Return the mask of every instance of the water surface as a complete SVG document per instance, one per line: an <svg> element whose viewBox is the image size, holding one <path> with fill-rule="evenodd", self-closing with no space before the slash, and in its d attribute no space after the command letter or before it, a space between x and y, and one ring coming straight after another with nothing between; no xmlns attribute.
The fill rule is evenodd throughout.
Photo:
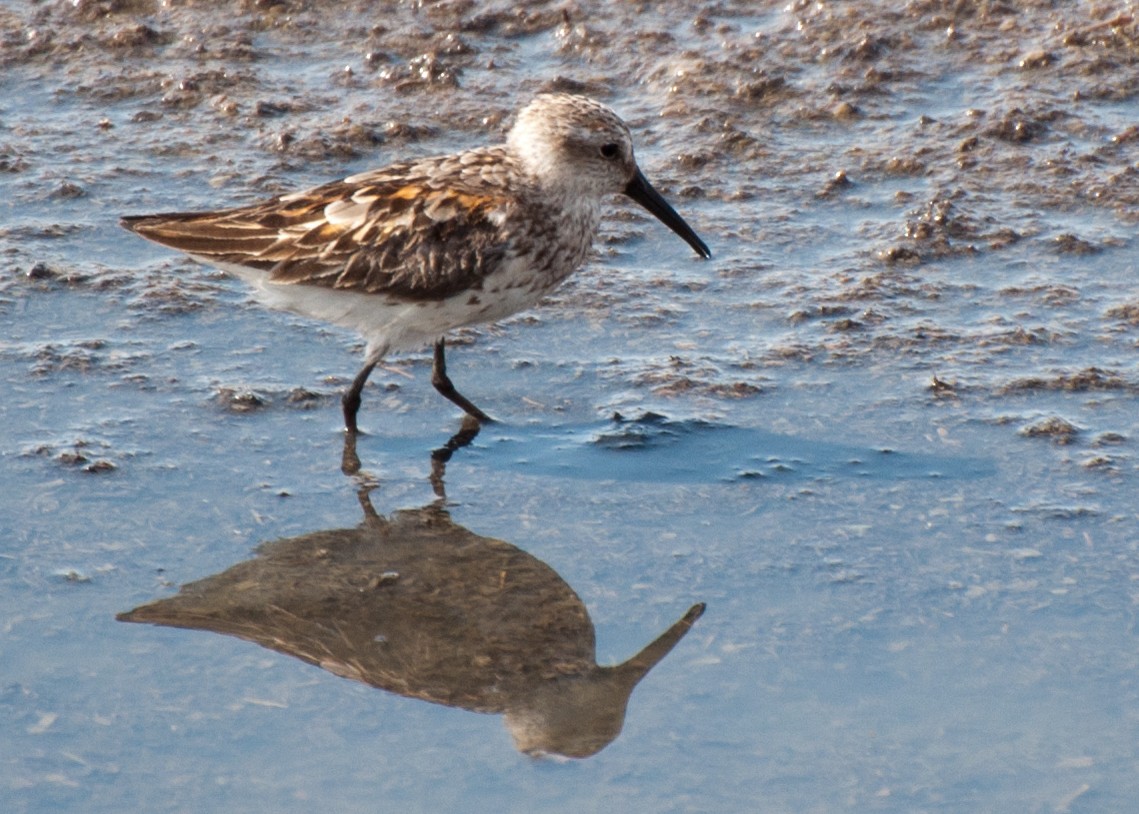
<svg viewBox="0 0 1139 814"><path fill-rule="evenodd" d="M1124 811L1139 793L1136 603L1137 282L1133 236L1139 196L1137 25L1125 4L749 3L624 5L343 3L169 2L11 4L0 12L0 415L0 717L0 790L11 811L755 811ZM714 250L710 263L625 203L616 200L593 261L537 311L454 337L449 369L459 388L500 421L450 458L441 486L431 456L460 427L457 412L431 390L427 354L398 356L365 392L357 476L343 475L338 394L360 365L360 341L335 329L260 308L239 284L118 230L120 214L236 205L395 160L499 139L517 101L548 87L581 90L611 103L633 126L641 166ZM361 525L361 484L379 517L438 505L475 538L500 541L555 574L560 598L577 597L595 634L596 664L622 664L699 601L707 611L631 693L622 732L593 758L540 760L519 753L500 717L384 691L230 635L118 623L115 616L252 559L258 546Z"/></svg>

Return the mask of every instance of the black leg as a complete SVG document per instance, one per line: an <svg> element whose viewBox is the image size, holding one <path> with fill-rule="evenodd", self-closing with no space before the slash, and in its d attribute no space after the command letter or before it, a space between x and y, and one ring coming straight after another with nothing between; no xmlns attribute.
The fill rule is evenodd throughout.
<svg viewBox="0 0 1139 814"><path fill-rule="evenodd" d="M344 438L344 446L342 452L341 472L345 475L351 477L359 474L361 470L361 463L356 450L357 442L357 433L346 430Z"/></svg>
<svg viewBox="0 0 1139 814"><path fill-rule="evenodd" d="M480 421L469 415L464 415L459 431L452 436L443 447L436 449L431 453L432 473L430 480L436 495L442 499L446 499L443 479L446 464L457 450L467 446L472 443L479 433L481 428Z"/></svg>
<svg viewBox="0 0 1139 814"><path fill-rule="evenodd" d="M361 394L368 378L377 364L373 362L365 365L355 378L350 388L342 397L343 412L346 430L350 433L354 434L358 432L356 416L361 403Z"/></svg>
<svg viewBox="0 0 1139 814"><path fill-rule="evenodd" d="M495 422L493 420L456 390L446 373L445 354L445 340L441 338L434 344L434 356L432 376L432 384L439 393L462 409L469 415L484 424Z"/></svg>

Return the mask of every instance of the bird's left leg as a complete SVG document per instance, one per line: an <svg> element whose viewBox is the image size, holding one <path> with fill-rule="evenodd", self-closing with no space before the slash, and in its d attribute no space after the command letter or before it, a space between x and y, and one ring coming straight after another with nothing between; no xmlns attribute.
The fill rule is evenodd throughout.
<svg viewBox="0 0 1139 814"><path fill-rule="evenodd" d="M495 423L492 419L456 390L446 372L445 353L445 340L441 338L434 344L434 354L432 376L432 384L439 393L462 409L469 415L484 424L489 423Z"/></svg>

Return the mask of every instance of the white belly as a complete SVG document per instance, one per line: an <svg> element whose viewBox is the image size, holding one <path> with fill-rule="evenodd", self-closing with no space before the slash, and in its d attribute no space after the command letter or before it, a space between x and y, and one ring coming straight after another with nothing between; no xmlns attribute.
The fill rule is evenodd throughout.
<svg viewBox="0 0 1139 814"><path fill-rule="evenodd" d="M331 323L357 332L368 340L368 360L378 360L391 350L421 346L434 341L453 328L496 321L531 307L561 282L561 278L540 280L533 274L525 258L514 258L507 261L501 270L487 277L481 289L465 291L442 300L407 300L380 293L362 293L314 285L274 283L262 272L239 266L214 262L202 257L195 257L201 262L216 266L244 280L252 286L259 301L270 307Z"/></svg>

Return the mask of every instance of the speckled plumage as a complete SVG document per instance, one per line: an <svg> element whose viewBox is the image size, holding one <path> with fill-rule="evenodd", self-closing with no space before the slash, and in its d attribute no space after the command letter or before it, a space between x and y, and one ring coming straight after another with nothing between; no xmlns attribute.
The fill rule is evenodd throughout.
<svg viewBox="0 0 1139 814"><path fill-rule="evenodd" d="M400 163L246 207L214 212L166 214L123 218L123 225L141 236L238 275L255 286L265 303L354 329L369 340L365 366L344 399L347 428L354 430L360 391L372 368L391 350L437 340L435 387L478 419L490 420L455 391L443 369L442 337L448 329L494 321L533 305L582 265L597 231L603 198L620 191L634 198L707 258L708 248L649 184L636 166L629 129L609 108L588 98L565 94L543 94L521 110L505 144Z"/></svg>

